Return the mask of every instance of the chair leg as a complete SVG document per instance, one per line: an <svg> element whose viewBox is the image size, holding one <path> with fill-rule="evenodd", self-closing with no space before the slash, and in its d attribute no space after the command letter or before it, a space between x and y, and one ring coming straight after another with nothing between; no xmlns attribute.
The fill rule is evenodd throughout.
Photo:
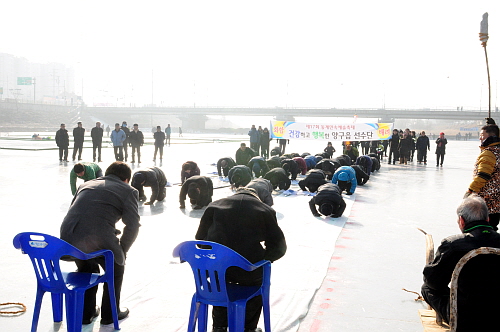
<svg viewBox="0 0 500 332"><path fill-rule="evenodd" d="M269 297L268 294L263 293L262 296L263 306L263 310L264 322L265 332L271 332L270 313Z"/></svg>
<svg viewBox="0 0 500 332"><path fill-rule="evenodd" d="M66 305L66 312L67 328L68 332L81 332L82 328L83 313L84 305L84 297L85 291L73 291L75 292L65 293Z"/></svg>
<svg viewBox="0 0 500 332"><path fill-rule="evenodd" d="M246 303L239 303L235 302L228 305L228 326L230 332L244 332L245 326Z"/></svg>
<svg viewBox="0 0 500 332"><path fill-rule="evenodd" d="M35 303L33 311L33 316L32 323L31 332L36 332L40 313L41 307L42 302L45 291L44 291L38 287L37 290Z"/></svg>
<svg viewBox="0 0 500 332"><path fill-rule="evenodd" d="M110 301L113 318L114 325L114 329L116 330L120 330L119 325L118 316L118 312L119 308L117 308L116 302L116 298L114 284L114 282L111 277L107 282Z"/></svg>
<svg viewBox="0 0 500 332"><path fill-rule="evenodd" d="M198 328L198 332L207 332L208 314L208 305L203 303L199 303L198 313L198 317L197 322Z"/></svg>
<svg viewBox="0 0 500 332"><path fill-rule="evenodd" d="M61 322L63 319L63 293L51 293L52 302L53 320L55 322Z"/></svg>

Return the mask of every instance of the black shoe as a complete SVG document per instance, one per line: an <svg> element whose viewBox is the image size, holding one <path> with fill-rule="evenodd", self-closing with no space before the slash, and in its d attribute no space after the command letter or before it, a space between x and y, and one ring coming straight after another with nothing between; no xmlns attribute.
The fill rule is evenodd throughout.
<svg viewBox="0 0 500 332"><path fill-rule="evenodd" d="M212 332L227 332L227 327L214 327L212 330Z"/></svg>
<svg viewBox="0 0 500 332"><path fill-rule="evenodd" d="M129 309L127 308L124 309L126 310L118 312L118 320L122 320L128 317L129 313ZM106 325L113 324L113 318L107 319L102 318L100 324L102 325Z"/></svg>
<svg viewBox="0 0 500 332"><path fill-rule="evenodd" d="M244 332L262 332L262 329L261 328L251 329L247 329L245 328Z"/></svg>
<svg viewBox="0 0 500 332"><path fill-rule="evenodd" d="M90 319L83 319L82 322L83 325L87 325L92 323L99 315L100 314L100 310L99 306L96 305L94 314L92 316Z"/></svg>

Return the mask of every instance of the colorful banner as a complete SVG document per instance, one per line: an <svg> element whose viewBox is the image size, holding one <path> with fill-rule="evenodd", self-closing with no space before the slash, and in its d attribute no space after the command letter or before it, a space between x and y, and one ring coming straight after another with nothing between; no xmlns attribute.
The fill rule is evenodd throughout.
<svg viewBox="0 0 500 332"><path fill-rule="evenodd" d="M271 137L279 139L307 139L337 141L360 141L387 140L391 138L393 127L393 123L362 123L340 124L311 124L283 121L271 121Z"/></svg>

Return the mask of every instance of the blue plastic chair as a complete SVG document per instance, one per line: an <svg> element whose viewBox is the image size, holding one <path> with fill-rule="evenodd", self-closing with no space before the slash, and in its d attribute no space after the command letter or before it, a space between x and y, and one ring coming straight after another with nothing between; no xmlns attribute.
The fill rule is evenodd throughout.
<svg viewBox="0 0 500 332"><path fill-rule="evenodd" d="M17 234L13 240L14 248L21 249L24 254L28 254L34 267L37 280L37 290L31 332L36 332L43 296L47 292L51 293L52 300L53 318L54 322L61 322L63 314L63 294L65 295L67 328L68 332L80 332L82 328L84 298L85 290L107 281L111 304L115 331L119 329L114 286L114 258L111 250L102 250L86 254L61 239L41 233L26 232ZM62 272L60 268L60 260L62 256L70 256L82 260L87 260L100 256L104 256L106 269L105 274L72 272Z"/></svg>
<svg viewBox="0 0 500 332"><path fill-rule="evenodd" d="M271 332L270 319L270 306L269 302L270 286L271 265L270 261L265 260L252 264L245 258L228 247L217 243L206 241L187 241L178 245L173 252L173 257L180 257L180 261L189 263L193 271L196 287L196 291L192 299L188 328L188 332L194 332L197 323L199 332L207 332L207 325L208 305L228 307L228 325L230 332L244 332L246 305L248 300L258 295L262 296L265 331ZM226 282L225 278L227 267L237 266L247 271L252 271L263 266L263 281L261 286L243 286ZM211 249L204 249L207 245Z"/></svg>

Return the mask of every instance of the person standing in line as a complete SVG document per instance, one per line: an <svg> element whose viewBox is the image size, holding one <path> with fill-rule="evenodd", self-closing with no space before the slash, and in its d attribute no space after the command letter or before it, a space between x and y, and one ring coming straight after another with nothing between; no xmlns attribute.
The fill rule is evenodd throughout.
<svg viewBox="0 0 500 332"><path fill-rule="evenodd" d="M60 124L60 128L56 133L55 140L57 145L59 149L59 162L63 161L68 162L68 155L69 139L69 135L64 123Z"/></svg>
<svg viewBox="0 0 500 332"><path fill-rule="evenodd" d="M123 143L127 137L122 129L120 129L120 124L116 122L115 126L115 130L112 131L111 136L111 140L113 144L114 152L116 161L123 161Z"/></svg>
<svg viewBox="0 0 500 332"><path fill-rule="evenodd" d="M107 135L109 138L110 134L110 128L108 124L106 128Z"/></svg>
<svg viewBox="0 0 500 332"><path fill-rule="evenodd" d="M436 163L436 167L441 166L442 168L443 164L446 147L447 141L444 132L441 132L439 136L436 140L436 159L437 157Z"/></svg>
<svg viewBox="0 0 500 332"><path fill-rule="evenodd" d="M127 123L128 122L124 121L122 123L121 129L124 131L126 139L125 140L123 143L124 157L125 162L127 161L128 157L128 140L130 132L129 128L127 127Z"/></svg>
<svg viewBox="0 0 500 332"><path fill-rule="evenodd" d="M141 163L141 153L140 149L142 145L143 147L144 142L144 138L143 133L139 130L138 125L139 124L134 124L133 126L133 130L130 132L128 141L132 148L132 159L131 163L135 163L135 154L137 151L137 157L138 163Z"/></svg>
<svg viewBox="0 0 500 332"><path fill-rule="evenodd" d="M425 131L422 131L420 135L417 139L416 145L417 153L417 160L420 165L423 162L425 166L427 163L427 153L428 149L430 152L430 142L428 137L426 136Z"/></svg>
<svg viewBox="0 0 500 332"><path fill-rule="evenodd" d="M86 182L97 178L103 175L101 168L97 164L93 163L85 162L75 164L70 174L70 185L73 197L77 190L76 186L76 182L77 178L83 179L85 183Z"/></svg>
<svg viewBox="0 0 500 332"><path fill-rule="evenodd" d="M250 130L248 133L248 134L250 137L250 148L255 151L256 155L260 154L259 153L260 134L257 130L255 126L256 125L252 125Z"/></svg>
<svg viewBox="0 0 500 332"><path fill-rule="evenodd" d="M270 137L270 133L267 127L265 127L262 132L262 134L260 137L260 141L261 155L266 159L270 158L269 157L269 144L271 139Z"/></svg>
<svg viewBox="0 0 500 332"><path fill-rule="evenodd" d="M98 158L98 162L102 162L101 157L102 140L103 134L103 128L101 128L101 124L100 122L96 122L96 126L91 130L91 135L93 146L93 162L97 161L96 160L96 151L97 149Z"/></svg>
<svg viewBox="0 0 500 332"><path fill-rule="evenodd" d="M79 187L72 201L69 209L60 227L60 238L86 253L107 249L111 250L114 255L114 281L116 304L118 311L118 319L122 320L129 316L129 309L120 310L120 297L126 258L127 253L136 239L139 232L140 218L138 211L138 191L129 185L131 170L128 165L122 162L114 162L106 169L105 176L86 182ZM98 285L85 291L82 325L91 324L99 314L99 308L96 304ZM75 260L79 272L90 273L99 273L101 267L105 269L104 258L102 256L89 260ZM113 323L110 298L106 283L102 295L101 318L100 325L108 325ZM117 237L116 223L120 220L125 224L121 237ZM118 123L116 129L121 130Z"/></svg>
<svg viewBox="0 0 500 332"><path fill-rule="evenodd" d="M153 136L155 141L154 140L154 144L155 148L153 161L156 162L156 158L158 150L160 153L160 161L162 161L164 143L165 139L165 133L161 130L161 126L157 126L157 130L154 134Z"/></svg>
<svg viewBox="0 0 500 332"><path fill-rule="evenodd" d="M170 146L171 140L171 128L169 123L165 129L166 140L165 144L169 146Z"/></svg>
<svg viewBox="0 0 500 332"><path fill-rule="evenodd" d="M397 129L393 129L393 133L390 139L389 140L389 157L388 163L390 164L392 158L392 162L394 165L399 158L399 145L400 141L399 132Z"/></svg>
<svg viewBox="0 0 500 332"><path fill-rule="evenodd" d="M488 208L489 218L489 224L497 231L500 218L500 142L499 127L495 124L489 124L481 128L480 139L481 143L480 147L481 151L474 166L473 179L465 196L476 193L485 200Z"/></svg>
<svg viewBox="0 0 500 332"><path fill-rule="evenodd" d="M82 126L82 122L78 122L76 127L73 130L74 145L74 149L72 157L72 160L75 161L75 159L77 151L78 151L78 161L82 160L81 156L82 154L85 131L85 130Z"/></svg>
<svg viewBox="0 0 500 332"><path fill-rule="evenodd" d="M182 132L183 134L182 130L181 126L180 128L179 126L179 137L183 137Z"/></svg>
<svg viewBox="0 0 500 332"><path fill-rule="evenodd" d="M259 134L259 141L257 143L257 155L261 155L262 154L261 147L261 142L262 138L261 140L263 133L263 129L260 125L257 130Z"/></svg>
<svg viewBox="0 0 500 332"><path fill-rule="evenodd" d="M410 162L413 162L415 150L416 150L416 142L417 138L416 137L416 133L415 131L411 131L410 134L410 136L412 140L412 142L410 150L411 151L410 156Z"/></svg>
<svg viewBox="0 0 500 332"><path fill-rule="evenodd" d="M280 155L286 154L285 153L285 151L287 143L289 144L289 139L277 139L278 144L279 142Z"/></svg>
<svg viewBox="0 0 500 332"><path fill-rule="evenodd" d="M263 260L276 261L284 255L287 248L284 235L278 224L275 210L261 201L253 189L245 188L239 188L234 195L212 202L206 209L202 217L194 239L216 242L229 247L253 263ZM262 284L262 268L251 272L229 268L226 274L226 279L228 283L249 286ZM262 309L262 296L256 296L248 301L246 305L245 322L245 332L256 332L260 330L257 326ZM213 332L226 332L228 325L226 307L214 306L212 310Z"/></svg>

